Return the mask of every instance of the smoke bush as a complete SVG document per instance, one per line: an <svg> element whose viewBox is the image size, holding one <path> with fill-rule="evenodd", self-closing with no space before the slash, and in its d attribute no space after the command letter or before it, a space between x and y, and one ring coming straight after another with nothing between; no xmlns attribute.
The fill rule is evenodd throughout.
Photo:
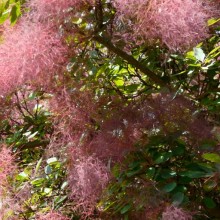
<svg viewBox="0 0 220 220"><path fill-rule="evenodd" d="M60 70L61 66L65 61L65 55L66 49L62 44L60 38L52 27L43 25L40 23L35 23L22 19L16 26L12 28L8 27L3 36L4 40L2 44L0 44L0 67L1 77L0 82L1 86L0 88L0 92L3 93L9 92L13 90L24 83L30 81L34 79L36 84L43 84L51 82L51 77Z"/></svg>
<svg viewBox="0 0 220 220"><path fill-rule="evenodd" d="M94 154L100 159L106 161L110 158L114 161L119 161L128 153L136 149L135 144L143 142L147 143L147 136L154 135L156 131L166 136L177 132L183 133L192 139L196 145L206 139L212 138L211 131L212 128L203 120L196 115L194 115L196 108L191 101L181 96L176 96L175 99L173 94L158 94L151 97L135 106L122 107L118 110L112 110L111 116L107 119L101 122L99 131L95 132L90 140L84 144L84 150L89 154Z"/></svg>
<svg viewBox="0 0 220 220"><path fill-rule="evenodd" d="M64 87L56 87L53 93L53 98L49 102L49 107L56 117L54 119L54 123L56 126L51 139L51 145L52 151L57 150L54 148L60 149L61 146L70 145L78 146L80 143L80 139L83 133L87 129L89 122L90 115L95 111L94 104L91 99L91 94L86 93L82 92L77 92L77 88L72 92L68 91L68 89Z"/></svg>
<svg viewBox="0 0 220 220"><path fill-rule="evenodd" d="M94 3L95 0L30 0L32 1L28 2L27 6L31 8L32 12L30 15L35 19L39 19L45 21L50 20L55 18L57 20L55 21L66 19L67 15L71 15L72 11L76 12L80 9Z"/></svg>
<svg viewBox="0 0 220 220"><path fill-rule="evenodd" d="M165 44L170 50L183 50L195 45L200 41L204 39L208 36L208 29L206 23L208 19L218 14L214 4L211 5L207 0L205 3L201 0L130 0L115 0L115 6L117 9L119 18L122 22L131 27L134 33L134 39L137 43L138 40L150 42L160 40L162 44Z"/></svg>
<svg viewBox="0 0 220 220"><path fill-rule="evenodd" d="M18 204L13 196L8 195L6 196L1 196L0 201L0 219L3 220L18 220L18 218L13 215L15 212L19 212L22 209L20 205ZM8 191L7 194L10 194Z"/></svg>
<svg viewBox="0 0 220 220"><path fill-rule="evenodd" d="M57 212L53 211L50 212L45 214L40 214L38 218L36 219L39 220L68 220L70 219Z"/></svg>
<svg viewBox="0 0 220 220"><path fill-rule="evenodd" d="M152 116L150 118L155 127L159 128L165 135L170 133L174 133L178 131L181 131L188 135L192 139L197 142L194 144L197 144L202 141L208 139L212 138L211 132L212 128L204 119L199 117L199 114L195 114L196 110L196 106L188 99L182 96L177 96L175 97L171 94L157 94L153 98L146 101L144 109L147 114Z"/></svg>
<svg viewBox="0 0 220 220"><path fill-rule="evenodd" d="M96 133L95 133L93 138L89 144L87 142L85 145L86 150L91 153L95 153L97 157L101 159L106 161L110 158L115 161L122 159L129 151L135 150L134 146L137 141L141 138L143 129L144 128L146 129L152 127L152 126L146 118L144 118L143 113L136 108L131 106L127 107L122 107L121 105L120 112L117 110L112 110L113 112L111 116L103 122L100 126L100 130Z"/></svg>
<svg viewBox="0 0 220 220"><path fill-rule="evenodd" d="M168 206L170 207L167 207L166 211L162 213L162 220L192 220L192 216L188 213L183 210L183 209L173 206Z"/></svg>
<svg viewBox="0 0 220 220"><path fill-rule="evenodd" d="M0 185L1 189L7 185L7 178L14 173L14 172L16 168L14 161L14 158L12 154L11 153L10 149L7 148L3 146L0 152ZM2 193L1 191L0 194Z"/></svg>
<svg viewBox="0 0 220 220"><path fill-rule="evenodd" d="M12 218L8 218L11 214L14 211L19 209L20 208L18 204L16 202L14 198L10 194L11 188L10 190L8 179L11 176L15 173L16 167L14 159L14 157L11 152L12 151L4 146L1 146L2 148L0 152L0 219L10 219Z"/></svg>
<svg viewBox="0 0 220 220"><path fill-rule="evenodd" d="M107 168L102 162L95 158L91 156L87 157L83 156L80 157L77 153L78 158L76 161L72 161L72 163L69 168L69 173L68 177L70 189L71 191L70 196L76 203L75 209L80 210L84 216L90 216L94 214L95 207L101 196L103 190L106 186L109 180L109 176L108 173ZM74 159L75 157L76 151L73 148L72 155Z"/></svg>

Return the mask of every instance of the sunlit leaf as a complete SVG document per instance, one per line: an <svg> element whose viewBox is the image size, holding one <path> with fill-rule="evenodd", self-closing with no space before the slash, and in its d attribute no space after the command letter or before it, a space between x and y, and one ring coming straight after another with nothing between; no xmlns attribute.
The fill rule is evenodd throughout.
<svg viewBox="0 0 220 220"><path fill-rule="evenodd" d="M202 62L203 62L205 58L205 54L201 48L197 48L197 47L193 49L194 53L194 55L196 58L198 60Z"/></svg>

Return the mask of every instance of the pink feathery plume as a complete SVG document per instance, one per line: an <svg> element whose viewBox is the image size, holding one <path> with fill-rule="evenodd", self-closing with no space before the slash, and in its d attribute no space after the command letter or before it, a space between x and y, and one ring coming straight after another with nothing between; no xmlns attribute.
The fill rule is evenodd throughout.
<svg viewBox="0 0 220 220"><path fill-rule="evenodd" d="M68 176L68 180L71 192L70 193L70 198L76 202L76 206L75 209L79 210L83 216L92 216L96 207L98 201L99 201L103 191L108 183L109 179L109 175L107 167L100 161L92 156L87 157L83 156L79 157L80 154L77 154L78 159L73 161L72 162L69 168ZM76 149L73 149L72 153L73 158L75 158Z"/></svg>
<svg viewBox="0 0 220 220"><path fill-rule="evenodd" d="M3 146L0 152L0 187L1 187L0 191L0 195L3 193L1 192L3 187L7 186L7 181L8 177L12 175L15 171L16 170L16 166L14 161L14 157L11 152L11 150Z"/></svg>
<svg viewBox="0 0 220 220"><path fill-rule="evenodd" d="M28 82L33 81L37 84L45 84L50 82L52 76L60 71L62 65L65 61L66 48L62 45L61 37L57 33L52 27L48 25L44 25L38 22L34 23L24 19L23 19L14 27L8 27L5 31L3 36L4 40L0 45L0 93L3 94L12 91L24 83Z"/></svg>
<svg viewBox="0 0 220 220"><path fill-rule="evenodd" d="M93 5L95 2L95 0L32 0L26 4L26 5L32 9L33 18L36 19L44 20L58 19L58 20L62 19L67 18L67 15L71 15L71 13L76 12L77 12L84 7L88 6L89 5Z"/></svg>
<svg viewBox="0 0 220 220"><path fill-rule="evenodd" d="M71 220L65 216L64 216L61 214L57 212L53 211L50 212L45 214L40 214L37 218L37 220Z"/></svg>
<svg viewBox="0 0 220 220"><path fill-rule="evenodd" d="M162 220L174 220L178 219L183 220L191 220L193 219L192 215L180 208L174 206L170 206L168 207L167 207L165 211L162 214Z"/></svg>
<svg viewBox="0 0 220 220"><path fill-rule="evenodd" d="M9 213L11 214L15 211L19 210L20 208L19 204L17 202L14 198L14 197L10 195L11 191L9 179L10 176L11 178L14 173L15 175L16 168L15 159L10 149L5 147L6 146L0 146L2 147L0 151L0 196L1 200L0 213L0 219L5 219L7 218Z"/></svg>
<svg viewBox="0 0 220 220"><path fill-rule="evenodd" d="M163 44L164 44L171 50L184 50L196 45L199 42L205 39L208 35L207 20L215 16L220 16L220 11L216 8L219 6L219 2L215 2L211 4L211 2L205 2L201 0L114 0L114 3L117 10L118 18L124 23L129 26L132 31L133 29L133 39L137 42L154 42L158 40ZM125 33L125 38L130 35Z"/></svg>

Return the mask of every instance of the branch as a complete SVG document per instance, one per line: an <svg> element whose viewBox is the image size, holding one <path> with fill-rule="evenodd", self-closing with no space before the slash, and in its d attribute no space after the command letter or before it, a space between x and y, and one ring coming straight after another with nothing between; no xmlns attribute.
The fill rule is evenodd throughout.
<svg viewBox="0 0 220 220"><path fill-rule="evenodd" d="M103 10L101 0L96 0L96 1L95 5L96 3L95 11L96 19L97 27L98 29L102 29L103 25Z"/></svg>
<svg viewBox="0 0 220 220"><path fill-rule="evenodd" d="M98 35L97 35L93 37L94 40L103 45L111 51L125 60L130 64L132 65L148 76L154 83L162 87L169 87L162 79L153 72L150 70L144 65L143 65L139 62L132 56L128 54L122 50L121 50L112 44L110 40L108 40L105 38Z"/></svg>

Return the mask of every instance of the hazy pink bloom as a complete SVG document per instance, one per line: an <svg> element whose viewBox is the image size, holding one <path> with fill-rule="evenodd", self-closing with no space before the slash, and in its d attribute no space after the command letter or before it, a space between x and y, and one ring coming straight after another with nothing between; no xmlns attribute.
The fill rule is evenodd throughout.
<svg viewBox="0 0 220 220"><path fill-rule="evenodd" d="M117 9L119 19L133 30L134 37L132 38L137 42L149 42L159 40L171 50L182 50L196 45L200 41L206 38L208 34L207 20L212 17L220 14L215 4L210 4L201 0L114 0L114 3ZM126 32L125 37L126 39Z"/></svg>
<svg viewBox="0 0 220 220"><path fill-rule="evenodd" d="M196 108L192 102L182 96L178 96L174 97L174 94L156 94L136 106L121 107L119 111L117 109L107 120L103 120L100 124L100 128L99 131L93 133L92 138L84 143L82 148L88 155L95 154L97 158L101 159L103 161L108 161L110 157L112 161L119 161L128 153L136 149L135 146L137 143L144 145L147 141L147 136L158 133L166 135L174 134L175 133L181 135L183 131L185 136L190 137L191 141L193 140L195 146L199 146L199 144L206 139L213 138L211 133L212 127L206 123L203 119L199 118L198 115L194 115Z"/></svg>
<svg viewBox="0 0 220 220"><path fill-rule="evenodd" d="M45 214L40 214L38 218L37 216L37 220L70 220L70 219L57 212L53 211L50 212Z"/></svg>
<svg viewBox="0 0 220 220"><path fill-rule="evenodd" d="M100 198L109 180L109 176L107 168L102 162L92 156L88 157L84 157L82 156L75 160L76 155L73 155L74 160L73 159L72 163L69 168L69 172L68 176L69 186L71 191L70 196L76 203L76 209L80 211L84 216L89 216L93 215L96 205ZM73 150L73 154L77 151Z"/></svg>
<svg viewBox="0 0 220 220"><path fill-rule="evenodd" d="M181 132L185 131L185 135L187 135L195 141L195 146L204 140L212 138L211 132L212 128L199 114L195 114L196 110L196 105L188 99L182 96L176 96L175 98L173 94L156 94L153 98L146 101L145 106L143 106L143 110L150 116L149 119L153 123L155 128L159 128L165 135L169 134L173 132Z"/></svg>
<svg viewBox="0 0 220 220"><path fill-rule="evenodd" d="M54 134L51 139L51 151L59 150L61 146L71 145L78 146L82 134L86 129L89 122L88 118L89 112L85 106L86 105L90 105L90 112L93 108L90 96L88 96L82 92L78 93L72 93L65 88L61 87L57 87L53 93L53 97L48 104L50 109L56 117L54 119L54 124L56 124L55 131L54 129ZM83 106L80 105L83 103Z"/></svg>
<svg viewBox="0 0 220 220"><path fill-rule="evenodd" d="M27 4L32 10L32 11L30 15L34 14L33 18L36 19L46 20L49 19L62 19L69 14L74 11L74 12L78 12L80 8L84 7L87 5L93 4L95 0L32 0Z"/></svg>
<svg viewBox="0 0 220 220"><path fill-rule="evenodd" d="M0 201L0 219L3 220L20 220L20 218L16 217L15 217L14 213L17 212L21 211L21 207L13 196L11 196L7 195L3 196L1 194ZM6 194L10 194L7 189L7 191Z"/></svg>
<svg viewBox="0 0 220 220"><path fill-rule="evenodd" d="M9 218L9 214L12 215L14 211L19 210L20 206L10 194L11 191L9 181L8 183L8 178L13 176L12 175L15 173L16 167L14 159L15 159L11 152L12 151L4 146L1 146L0 155L0 219L12 219L14 218Z"/></svg>
<svg viewBox="0 0 220 220"><path fill-rule="evenodd" d="M33 80L37 83L41 84L50 82L52 76L60 70L61 64L63 64L65 60L65 48L62 44L60 37L53 28L49 26L45 26L40 23L34 23L27 21L23 19L23 20L14 27L10 28L10 27L5 31L3 36L4 40L0 45L0 88L0 93L9 92L24 83Z"/></svg>
<svg viewBox="0 0 220 220"><path fill-rule="evenodd" d="M187 212L180 208L173 206L171 206L166 208L165 212L162 213L162 220L193 220L192 215L191 215Z"/></svg>
<svg viewBox="0 0 220 220"><path fill-rule="evenodd" d="M141 138L142 134L142 129L145 128L145 129L149 128L149 120L143 117L143 113L136 108L129 107L125 108L121 108L120 111L115 111L110 118L104 121L100 126L100 130L94 134L94 136L90 143L85 143L84 148L88 150L88 154L93 153L99 158L105 161L110 158L114 161L120 160L122 158L129 152L135 149L134 144Z"/></svg>
<svg viewBox="0 0 220 220"><path fill-rule="evenodd" d="M7 184L7 178L13 174L16 168L14 161L14 157L11 152L11 150L3 146L2 148L0 152L0 194L1 196L1 191L2 187L4 188Z"/></svg>

